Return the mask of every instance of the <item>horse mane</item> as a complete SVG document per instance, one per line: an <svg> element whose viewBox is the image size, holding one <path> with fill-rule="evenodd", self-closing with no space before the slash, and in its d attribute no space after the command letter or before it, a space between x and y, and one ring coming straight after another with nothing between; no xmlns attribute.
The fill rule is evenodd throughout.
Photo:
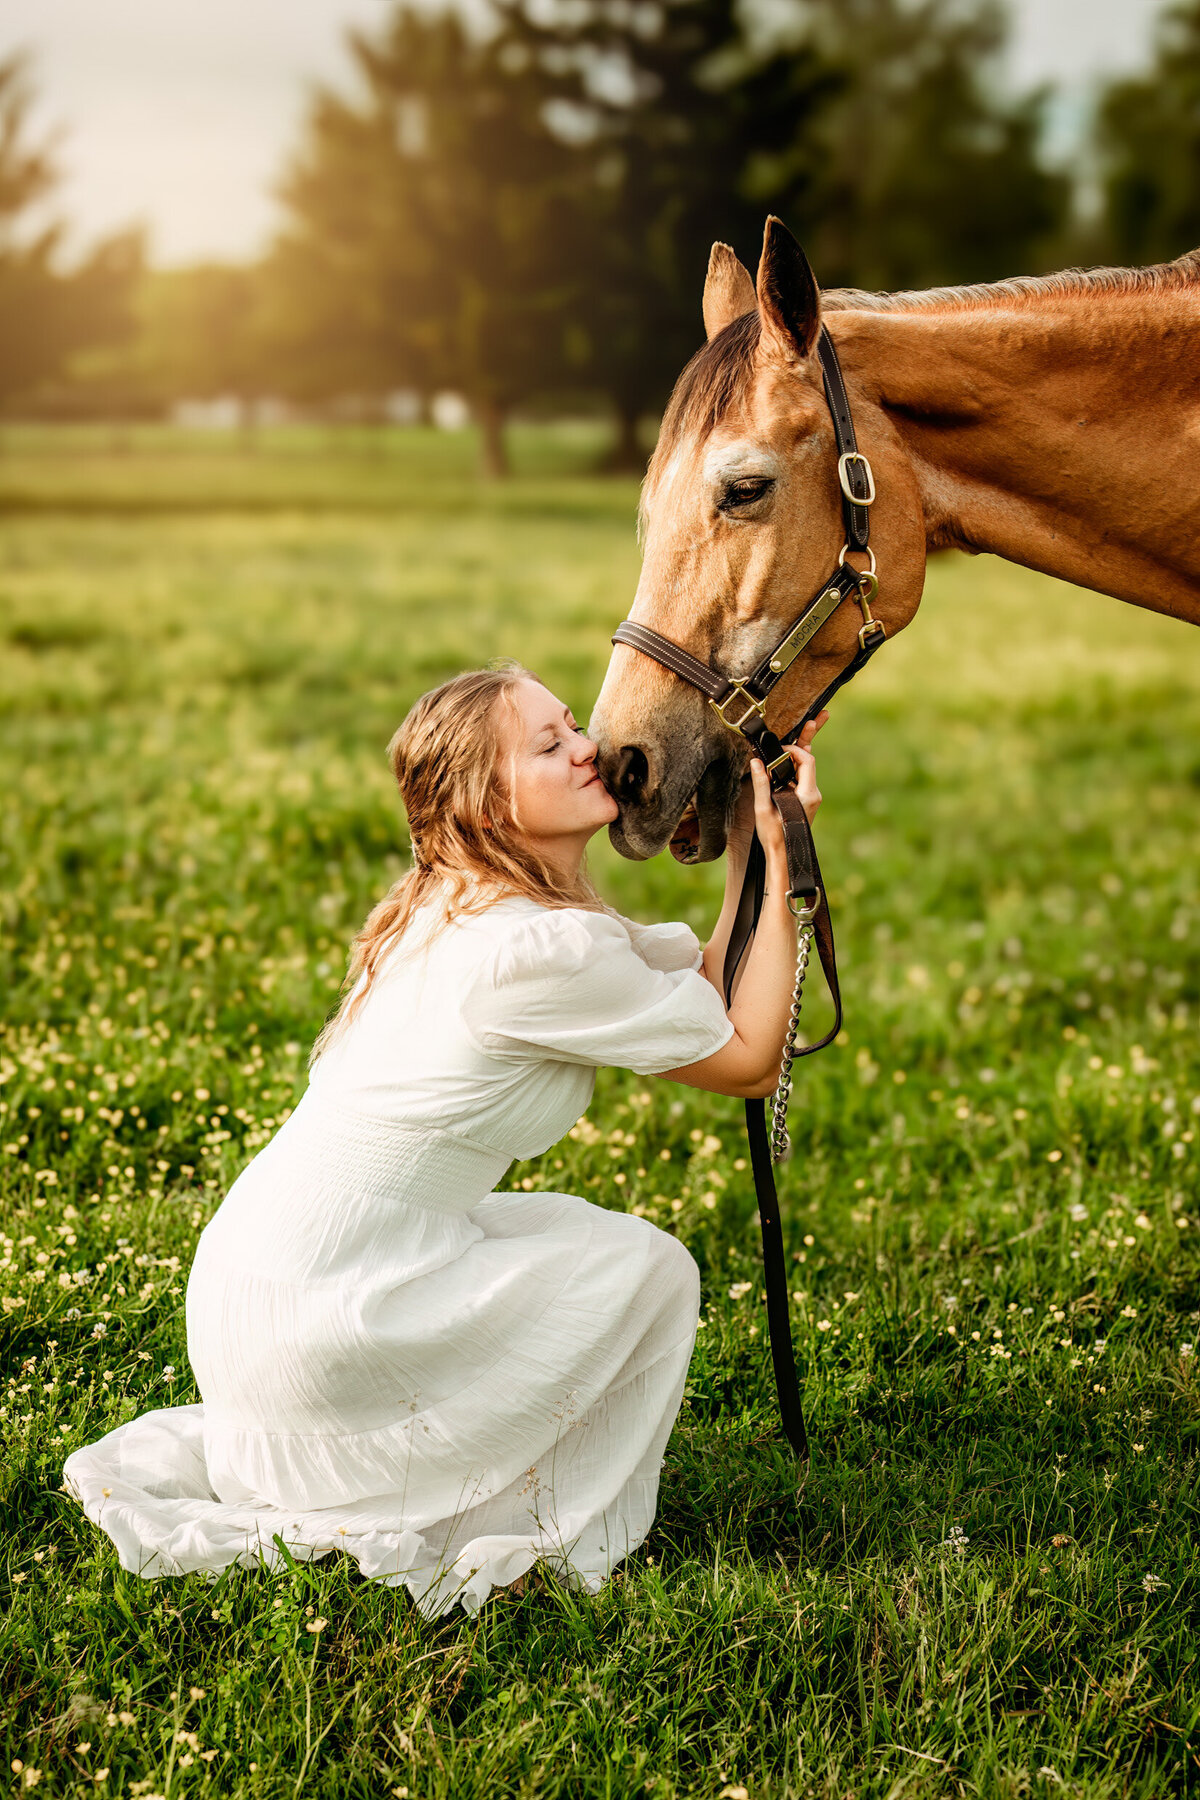
<svg viewBox="0 0 1200 1800"><path fill-rule="evenodd" d="M883 293L847 288L821 291L821 304L824 311L914 312L932 310L979 310L999 303L1051 296L1086 296L1104 294L1153 294L1174 291L1200 284L1200 250L1192 250L1170 262L1139 268L1105 267L1071 268L1044 276L1019 276L995 282Z"/></svg>
<svg viewBox="0 0 1200 1800"><path fill-rule="evenodd" d="M982 310L997 304L1034 300L1041 297L1165 293L1200 285L1200 250L1193 250L1172 261L1141 268L1096 267L1088 269L1072 268L1044 276L1021 276L994 282L885 293L846 288L821 291L822 311L916 312ZM749 311L728 324L694 354L679 376L662 419L658 439L643 482L638 511L638 541L646 525L648 492L679 443L691 437L701 444L751 386L761 332L758 311Z"/></svg>

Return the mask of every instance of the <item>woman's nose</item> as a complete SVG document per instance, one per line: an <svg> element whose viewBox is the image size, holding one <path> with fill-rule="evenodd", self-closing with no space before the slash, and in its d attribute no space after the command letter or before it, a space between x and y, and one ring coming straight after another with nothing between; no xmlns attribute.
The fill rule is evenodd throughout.
<svg viewBox="0 0 1200 1800"><path fill-rule="evenodd" d="M598 753L598 745L584 734L579 734L574 760L580 763L594 762Z"/></svg>

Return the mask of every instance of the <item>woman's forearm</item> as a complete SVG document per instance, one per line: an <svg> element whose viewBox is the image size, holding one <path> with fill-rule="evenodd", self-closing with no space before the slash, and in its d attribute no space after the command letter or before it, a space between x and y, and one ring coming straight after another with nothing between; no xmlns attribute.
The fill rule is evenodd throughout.
<svg viewBox="0 0 1200 1800"><path fill-rule="evenodd" d="M694 1063L664 1072L669 1079L716 1092L747 1097L767 1096L778 1082L794 986L797 924L788 904L787 850L782 824L772 799L768 773L760 759L750 763L755 833L765 854L765 885L762 909L753 940L742 962L727 1015L734 1031L721 1049ZM730 833L725 897L716 927L702 954L702 972L723 998L723 965L737 909L748 845L745 836ZM811 822L821 798L815 782L815 761L807 745L826 717L823 713L805 729L801 744L789 750L798 773L794 790Z"/></svg>
<svg viewBox="0 0 1200 1800"><path fill-rule="evenodd" d="M727 845L725 886L722 904L712 935L703 948L703 971L709 981L723 995L724 962L738 907L748 856L748 844L731 836ZM740 986L741 972L736 986Z"/></svg>
<svg viewBox="0 0 1200 1800"><path fill-rule="evenodd" d="M796 922L787 902L788 886L786 860L776 864L769 863L761 915L728 1011L751 1073L749 1082L768 1084L768 1092L777 1082L790 1012L796 954Z"/></svg>

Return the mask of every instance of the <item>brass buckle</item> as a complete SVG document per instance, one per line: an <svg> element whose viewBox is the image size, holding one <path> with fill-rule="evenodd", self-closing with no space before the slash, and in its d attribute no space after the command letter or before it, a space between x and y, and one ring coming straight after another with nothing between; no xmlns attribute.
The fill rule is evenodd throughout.
<svg viewBox="0 0 1200 1800"><path fill-rule="evenodd" d="M736 731L742 731L750 718L756 716L765 724L765 703L755 698L743 685L739 680L732 683L732 691L721 701L710 697L709 703L727 728ZM727 717L724 709L736 701L743 702L746 711L735 721Z"/></svg>
<svg viewBox="0 0 1200 1800"><path fill-rule="evenodd" d="M776 769L785 765L791 766L791 759L789 751L785 748L780 756L765 765L767 770L768 775L772 774Z"/></svg>
<svg viewBox="0 0 1200 1800"><path fill-rule="evenodd" d="M872 468L867 458L858 450L840 454L838 461L838 476L842 492L853 505L869 507L875 502L876 492ZM866 497L860 497L853 492L849 482L848 470L851 463L858 464L865 473L868 490Z"/></svg>
<svg viewBox="0 0 1200 1800"><path fill-rule="evenodd" d="M804 905L795 904L800 897L790 894L786 897L789 909L798 922L802 924L811 923L822 903L822 894L820 888L816 888L812 901Z"/></svg>

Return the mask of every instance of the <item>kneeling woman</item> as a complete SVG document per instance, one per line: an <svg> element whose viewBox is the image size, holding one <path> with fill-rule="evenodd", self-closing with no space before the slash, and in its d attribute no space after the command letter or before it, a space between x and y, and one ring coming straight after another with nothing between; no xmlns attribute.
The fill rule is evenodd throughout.
<svg viewBox="0 0 1200 1800"><path fill-rule="evenodd" d="M342 1008L316 1041L309 1085L295 1111L239 1177L200 1238L186 1294L188 1352L204 1403L151 1411L68 1458L67 1483L131 1570L148 1577L280 1560L276 1538L301 1559L344 1548L366 1576L407 1586L424 1617L478 1610L494 1585L516 1584L539 1558L591 1593L644 1540L654 1517L663 1454L682 1396L699 1317L699 1269L685 1246L645 1219L552 1192L496 1192L510 1162L544 1153L585 1111L598 1065L615 1065L732 1096L768 1094L777 1081L796 954L781 833L761 762L754 764L731 839L726 902L704 951L686 925L638 926L603 906L583 874L584 847L618 810L596 771L596 747L531 673L508 670L464 674L423 697L398 730L389 752L408 815L415 867L373 911L356 940ZM758 932L728 1012L719 981L751 830L767 853L767 895ZM799 797L811 816L819 803L809 730L795 756Z"/></svg>

